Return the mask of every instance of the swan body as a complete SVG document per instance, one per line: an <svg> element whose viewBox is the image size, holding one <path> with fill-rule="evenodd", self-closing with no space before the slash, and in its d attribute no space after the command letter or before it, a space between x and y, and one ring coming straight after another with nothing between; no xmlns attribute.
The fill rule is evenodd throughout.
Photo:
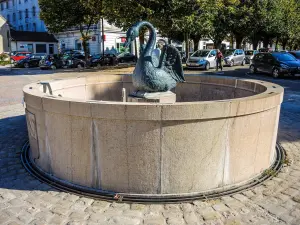
<svg viewBox="0 0 300 225"><path fill-rule="evenodd" d="M133 80L133 84L135 88L139 91L152 92L165 92L175 88L178 82L185 82L184 78L180 54L178 50L174 47L170 45L165 45L163 49L159 60L152 55L156 41L156 33L154 28L149 22L143 21L132 26L127 32L127 34L125 46L128 46L132 40L139 36L139 31L144 25L149 29L150 33L149 39L146 46L137 62L135 69L132 76Z"/></svg>

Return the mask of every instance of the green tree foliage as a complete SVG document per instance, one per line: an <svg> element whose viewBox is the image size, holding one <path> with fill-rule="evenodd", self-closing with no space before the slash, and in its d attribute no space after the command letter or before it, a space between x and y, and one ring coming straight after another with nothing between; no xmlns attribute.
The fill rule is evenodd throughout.
<svg viewBox="0 0 300 225"><path fill-rule="evenodd" d="M50 32L55 33L61 32L67 29L78 26L81 33L81 38L83 47L85 54L86 60L88 56L88 52L87 43L91 37L90 36L90 29L92 25L98 23L100 19L103 14L103 0L39 0L39 5L41 10L40 17L45 23L47 27Z"/></svg>

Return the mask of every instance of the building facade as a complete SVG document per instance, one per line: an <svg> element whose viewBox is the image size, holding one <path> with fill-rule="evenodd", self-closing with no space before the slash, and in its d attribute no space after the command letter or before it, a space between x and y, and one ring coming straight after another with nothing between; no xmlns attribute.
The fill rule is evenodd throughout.
<svg viewBox="0 0 300 225"><path fill-rule="evenodd" d="M39 14L40 10L39 7L38 0L0 0L0 12L3 17L4 17L14 30L21 31L46 32L45 31L47 30L45 25L43 21L39 18Z"/></svg>
<svg viewBox="0 0 300 225"><path fill-rule="evenodd" d="M10 34L9 33L9 27L5 18L0 15L0 54L4 52L9 52L10 50L10 45L9 38L8 38Z"/></svg>

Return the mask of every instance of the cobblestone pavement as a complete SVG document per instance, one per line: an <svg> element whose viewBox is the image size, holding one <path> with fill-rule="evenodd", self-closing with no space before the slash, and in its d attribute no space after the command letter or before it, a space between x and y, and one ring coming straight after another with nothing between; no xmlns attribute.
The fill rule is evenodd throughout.
<svg viewBox="0 0 300 225"><path fill-rule="evenodd" d="M204 201L196 201L192 203L159 205L127 204L113 203L86 198L58 191L30 176L23 168L20 161L20 151L22 146L27 139L26 127L20 89L25 84L42 79L64 78L70 76L77 76L77 74L58 74L47 75L28 75L0 76L0 205L0 224L96 224L108 224L133 225L144 224L159 225L170 224L174 225L181 224L216 224L224 225L251 224L255 225L272 224L278 225L285 224L300 225L300 80L275 81L279 84L283 83L286 89L285 97L280 120L279 141L287 152L290 165L285 167L276 177L253 189L237 194L214 200ZM113 73L124 73L126 70L118 70ZM245 71L242 72L239 76L245 76ZM10 101L3 101L6 99L13 99Z"/></svg>

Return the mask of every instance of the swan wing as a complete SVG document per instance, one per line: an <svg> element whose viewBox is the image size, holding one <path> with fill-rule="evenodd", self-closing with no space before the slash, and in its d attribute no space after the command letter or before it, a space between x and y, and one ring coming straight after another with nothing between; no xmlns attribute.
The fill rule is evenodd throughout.
<svg viewBox="0 0 300 225"><path fill-rule="evenodd" d="M185 81L184 76L181 57L179 50L178 52L178 49L171 45L165 45L162 51L162 54L160 60L159 67L164 70L168 73L178 82L183 82Z"/></svg>

